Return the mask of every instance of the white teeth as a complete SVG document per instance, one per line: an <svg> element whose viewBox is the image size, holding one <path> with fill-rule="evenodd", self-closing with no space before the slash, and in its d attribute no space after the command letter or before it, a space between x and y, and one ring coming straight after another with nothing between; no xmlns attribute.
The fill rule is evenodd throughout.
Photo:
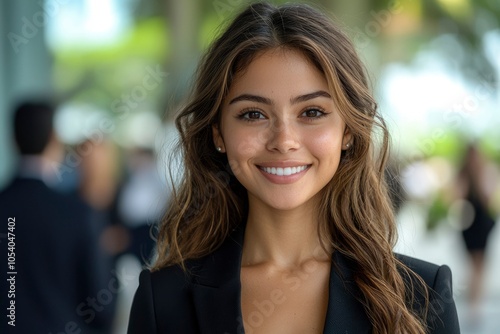
<svg viewBox="0 0 500 334"><path fill-rule="evenodd" d="M307 167L307 165L303 166L291 167L280 168L282 167L261 167L261 169L270 174L281 176L287 176L298 173L304 171Z"/></svg>

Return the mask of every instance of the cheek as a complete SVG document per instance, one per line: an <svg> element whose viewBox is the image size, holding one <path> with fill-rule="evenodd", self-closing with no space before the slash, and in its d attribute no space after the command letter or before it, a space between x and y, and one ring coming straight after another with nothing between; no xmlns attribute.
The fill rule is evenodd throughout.
<svg viewBox="0 0 500 334"><path fill-rule="evenodd" d="M227 150L228 158L238 160L247 158L252 156L256 154L262 141L258 134L253 132L247 131L235 131L232 135L226 138L226 146Z"/></svg>
<svg viewBox="0 0 500 334"><path fill-rule="evenodd" d="M331 128L327 129L318 129L305 137L309 151L314 155L321 157L327 157L329 156L333 158L339 156L341 152L342 140L341 130L332 130Z"/></svg>
<svg viewBox="0 0 500 334"><path fill-rule="evenodd" d="M247 161L255 157L262 147L264 139L261 134L264 132L251 131L243 129L237 129L224 136L225 142L226 152L229 164L235 176L238 176L247 165Z"/></svg>

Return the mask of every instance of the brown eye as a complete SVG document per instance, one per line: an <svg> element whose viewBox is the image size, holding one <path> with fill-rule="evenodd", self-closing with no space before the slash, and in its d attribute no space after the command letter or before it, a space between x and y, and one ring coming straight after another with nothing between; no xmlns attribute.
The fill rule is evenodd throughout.
<svg viewBox="0 0 500 334"><path fill-rule="evenodd" d="M304 117L311 118L315 118L320 116L324 114L321 110L317 109L309 109L305 111L304 111L302 115Z"/></svg>
<svg viewBox="0 0 500 334"><path fill-rule="evenodd" d="M238 116L237 114L237 118L243 120L243 121L252 122L258 121L266 119L266 118L263 113L257 110L248 110L246 111L242 111Z"/></svg>
<svg viewBox="0 0 500 334"><path fill-rule="evenodd" d="M262 114L260 112L254 111L252 111L247 113L247 118L252 119L257 119L261 118Z"/></svg>

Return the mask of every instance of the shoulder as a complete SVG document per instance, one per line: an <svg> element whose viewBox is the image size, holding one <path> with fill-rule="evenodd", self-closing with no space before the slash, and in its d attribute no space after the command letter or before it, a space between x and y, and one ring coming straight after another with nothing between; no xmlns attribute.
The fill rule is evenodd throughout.
<svg viewBox="0 0 500 334"><path fill-rule="evenodd" d="M8 214L26 218L31 222L36 216L38 220L42 220L45 224L60 225L61 221L69 221L74 222L73 227L78 228L76 223L89 220L88 214L90 209L83 201L72 195L60 192L47 186L43 181L37 179L21 178L15 177L0 193L0 201L2 204L0 207L3 211L8 210ZM26 208L29 202L29 210Z"/></svg>
<svg viewBox="0 0 500 334"><path fill-rule="evenodd" d="M148 268L142 271L139 278L139 292L146 292L156 296L168 296L169 299L178 301L182 301L189 289L191 284L191 275L183 270L179 265L172 265L174 266L169 266L156 271L150 271ZM169 307L166 305L162 305L162 307ZM171 303L164 303L167 304L173 304Z"/></svg>
<svg viewBox="0 0 500 334"><path fill-rule="evenodd" d="M436 280L437 280L449 283L451 289L451 281L452 275L451 271L449 267L445 265L439 265L415 258L408 256L400 254L395 254L397 259L398 259L414 272L418 275L425 281L428 286L432 287L437 283Z"/></svg>
<svg viewBox="0 0 500 334"><path fill-rule="evenodd" d="M142 271L139 279L140 283L146 283L150 284L152 289L154 289L156 293L162 292L171 294L173 292L182 290L183 288L187 288L191 283L191 275L189 272L189 266L186 272L178 265L172 265L161 269L156 271L151 271L147 269ZM168 291L163 291L165 289Z"/></svg>
<svg viewBox="0 0 500 334"><path fill-rule="evenodd" d="M419 311L427 304L428 308L427 323L429 327L430 333L460 333L459 328L457 312L453 296L452 279L452 274L450 268L445 265L438 265L411 257L399 254L395 254L397 258L424 281L428 290L428 296L423 290L419 289L414 277L408 276L405 272L403 275L408 290L410 290L414 297L412 306L414 310Z"/></svg>
<svg viewBox="0 0 500 334"><path fill-rule="evenodd" d="M178 265L172 265L153 272L145 268L141 273L139 279L139 286L135 294L130 316L128 333L184 332L197 323L194 317L195 311L191 296L192 292L192 275L185 271Z"/></svg>

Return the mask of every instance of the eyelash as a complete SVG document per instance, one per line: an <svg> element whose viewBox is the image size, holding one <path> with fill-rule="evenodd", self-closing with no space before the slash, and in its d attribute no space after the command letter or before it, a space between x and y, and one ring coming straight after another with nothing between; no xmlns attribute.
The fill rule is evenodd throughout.
<svg viewBox="0 0 500 334"><path fill-rule="evenodd" d="M253 119L246 117L251 113L258 113L262 115L263 115L259 110L250 108L246 108L248 109L243 109L237 116L237 118L246 122L254 122L259 120L263 118Z"/></svg>
<svg viewBox="0 0 500 334"><path fill-rule="evenodd" d="M319 111L320 114L318 116L314 117L305 117L307 121L311 122L318 119L328 116L329 112L328 114L324 109L317 107L311 107L304 110L301 115L309 111Z"/></svg>
<svg viewBox="0 0 500 334"><path fill-rule="evenodd" d="M246 122L254 122L262 119L264 118L260 118L260 117L256 119L248 118L249 113L258 113L263 116L262 112L256 109L252 109L250 108L248 109L244 109L236 116L237 118ZM302 112L301 115L309 111L319 111L320 115L313 117L302 117L304 118L309 122L311 122L321 118L326 117L329 113L325 112L325 110L321 108L317 107L309 107Z"/></svg>

